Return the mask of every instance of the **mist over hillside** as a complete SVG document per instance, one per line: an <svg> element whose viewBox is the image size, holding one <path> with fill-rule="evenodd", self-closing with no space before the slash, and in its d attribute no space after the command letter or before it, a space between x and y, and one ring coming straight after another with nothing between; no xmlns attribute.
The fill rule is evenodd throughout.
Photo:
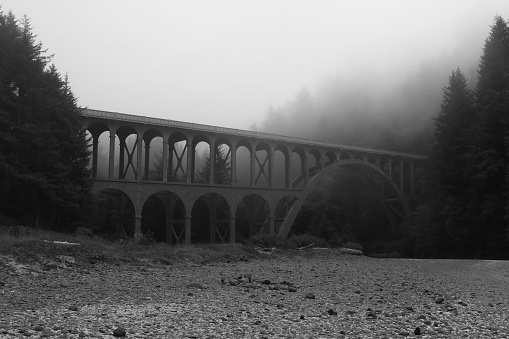
<svg viewBox="0 0 509 339"><path fill-rule="evenodd" d="M422 60L408 60L407 64L388 68L383 68L373 63L354 63L351 67L323 77L319 84L311 90L306 86L296 93L294 98L284 103L274 104L267 108L265 118L260 122L251 124L252 129L343 144L425 154L432 148L433 139L434 119L438 114L442 100L443 90L452 71L459 67L467 78L469 85L473 87L477 79L478 64L485 38L490 28L491 22L485 22L484 31L476 30L466 24L458 28L456 44L435 57Z"/></svg>

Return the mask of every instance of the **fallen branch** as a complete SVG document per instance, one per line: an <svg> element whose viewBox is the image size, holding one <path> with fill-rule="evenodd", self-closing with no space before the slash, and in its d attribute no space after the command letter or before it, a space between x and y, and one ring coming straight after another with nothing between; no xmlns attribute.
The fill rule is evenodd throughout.
<svg viewBox="0 0 509 339"><path fill-rule="evenodd" d="M303 250L311 247L315 245L315 243L311 243L311 244L298 248L298 250Z"/></svg>
<svg viewBox="0 0 509 339"><path fill-rule="evenodd" d="M45 242L50 242L56 244L63 245L67 245L78 246L82 244L78 243L73 243L65 241L54 241L42 240Z"/></svg>

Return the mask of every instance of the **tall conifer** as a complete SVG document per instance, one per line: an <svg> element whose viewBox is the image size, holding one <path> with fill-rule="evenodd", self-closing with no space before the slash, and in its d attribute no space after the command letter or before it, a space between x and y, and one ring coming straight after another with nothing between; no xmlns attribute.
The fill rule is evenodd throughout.
<svg viewBox="0 0 509 339"><path fill-rule="evenodd" d="M471 209L476 211L472 222L477 243L477 247L481 253L500 253L507 244L507 240L503 235L507 222L505 218L505 209L508 199L508 192L505 180L509 163L508 151L505 140L509 134L509 28L507 23L502 17L497 16L486 41L479 65L479 75L476 90L476 98L479 123L476 138L476 143L469 153L470 159L469 168L473 185L469 193Z"/></svg>
<svg viewBox="0 0 509 339"><path fill-rule="evenodd" d="M30 223L45 222L53 226L72 228L83 215L83 209L90 197L91 183L87 170L88 158L87 142L75 98L69 87L67 79L63 79L54 66L49 64L51 57L46 55L41 43L37 43L29 19L25 17L19 23L12 13L5 14L0 11L0 173L2 180L0 187L0 208L11 211L18 211L18 215L30 216L32 220L23 220Z"/></svg>

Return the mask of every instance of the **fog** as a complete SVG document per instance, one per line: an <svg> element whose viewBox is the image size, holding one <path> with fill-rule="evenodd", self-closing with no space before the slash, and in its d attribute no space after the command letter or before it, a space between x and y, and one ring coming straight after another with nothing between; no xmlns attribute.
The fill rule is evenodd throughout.
<svg viewBox="0 0 509 339"><path fill-rule="evenodd" d="M459 66L473 82L484 41L496 14L509 18L509 4L506 0L402 1L233 1L126 1L4 0L1 7L4 12L11 10L18 19L27 14L38 39L53 57L53 62L61 73L66 73L80 106L104 110L245 129L254 123L260 128L267 120L267 110L272 106L275 111L292 105L298 96L306 91L315 106L311 112L326 126L328 119L338 119L337 114L361 120L370 116L399 112L390 119L412 120L412 124L429 124L429 118L438 108L441 92L452 70ZM345 128L345 133L359 134L354 128ZM341 124L346 125L352 120L344 120ZM370 146L370 142L358 142Z"/></svg>

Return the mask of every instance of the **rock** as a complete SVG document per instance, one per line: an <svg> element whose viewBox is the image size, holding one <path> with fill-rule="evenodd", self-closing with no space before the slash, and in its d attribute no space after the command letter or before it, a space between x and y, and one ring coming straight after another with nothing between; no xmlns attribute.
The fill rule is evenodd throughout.
<svg viewBox="0 0 509 339"><path fill-rule="evenodd" d="M370 319L376 319L378 318L375 312L371 311L369 311L367 315L367 318Z"/></svg>
<svg viewBox="0 0 509 339"><path fill-rule="evenodd" d="M314 293L308 293L304 296L308 299L315 299L316 297Z"/></svg>
<svg viewBox="0 0 509 339"><path fill-rule="evenodd" d="M235 286L236 286L240 284L240 281L236 279L229 279L228 283L230 284L228 285Z"/></svg>
<svg viewBox="0 0 509 339"><path fill-rule="evenodd" d="M414 331L414 334L417 335L421 335L421 331L420 327L416 327Z"/></svg>
<svg viewBox="0 0 509 339"><path fill-rule="evenodd" d="M437 304L441 304L446 300L442 297L440 297L436 299L435 302Z"/></svg>
<svg viewBox="0 0 509 339"><path fill-rule="evenodd" d="M116 328L113 332L113 335L116 337L122 337L126 336L126 330L124 328L120 327Z"/></svg>
<svg viewBox="0 0 509 339"><path fill-rule="evenodd" d="M328 309L327 312L329 315L337 315L337 312L336 311L332 309Z"/></svg>
<svg viewBox="0 0 509 339"><path fill-rule="evenodd" d="M199 283L194 282L189 284L188 283L187 288L207 289L206 288L206 287Z"/></svg>
<svg viewBox="0 0 509 339"><path fill-rule="evenodd" d="M405 306L405 309L411 312L415 311L414 310L414 308L410 306Z"/></svg>
<svg viewBox="0 0 509 339"><path fill-rule="evenodd" d="M71 311L78 311L78 307L76 305L72 305L67 308Z"/></svg>
<svg viewBox="0 0 509 339"><path fill-rule="evenodd" d="M304 315L300 315L300 319L303 320L305 319L305 316Z"/></svg>
<svg viewBox="0 0 509 339"><path fill-rule="evenodd" d="M293 287L289 287L288 290L290 292L297 292L297 289Z"/></svg>
<svg viewBox="0 0 509 339"><path fill-rule="evenodd" d="M402 331L398 333L399 335L404 336L405 336L405 337L410 335L410 333L406 331Z"/></svg>
<svg viewBox="0 0 509 339"><path fill-rule="evenodd" d="M44 327L40 325L36 325L33 329L35 331L43 331L44 329Z"/></svg>
<svg viewBox="0 0 509 339"><path fill-rule="evenodd" d="M271 284L270 280L266 279L261 282L263 285L267 285Z"/></svg>
<svg viewBox="0 0 509 339"><path fill-rule="evenodd" d="M43 266L44 271L45 270L59 269L57 268L59 268L59 264L56 262L49 262L47 263Z"/></svg>

